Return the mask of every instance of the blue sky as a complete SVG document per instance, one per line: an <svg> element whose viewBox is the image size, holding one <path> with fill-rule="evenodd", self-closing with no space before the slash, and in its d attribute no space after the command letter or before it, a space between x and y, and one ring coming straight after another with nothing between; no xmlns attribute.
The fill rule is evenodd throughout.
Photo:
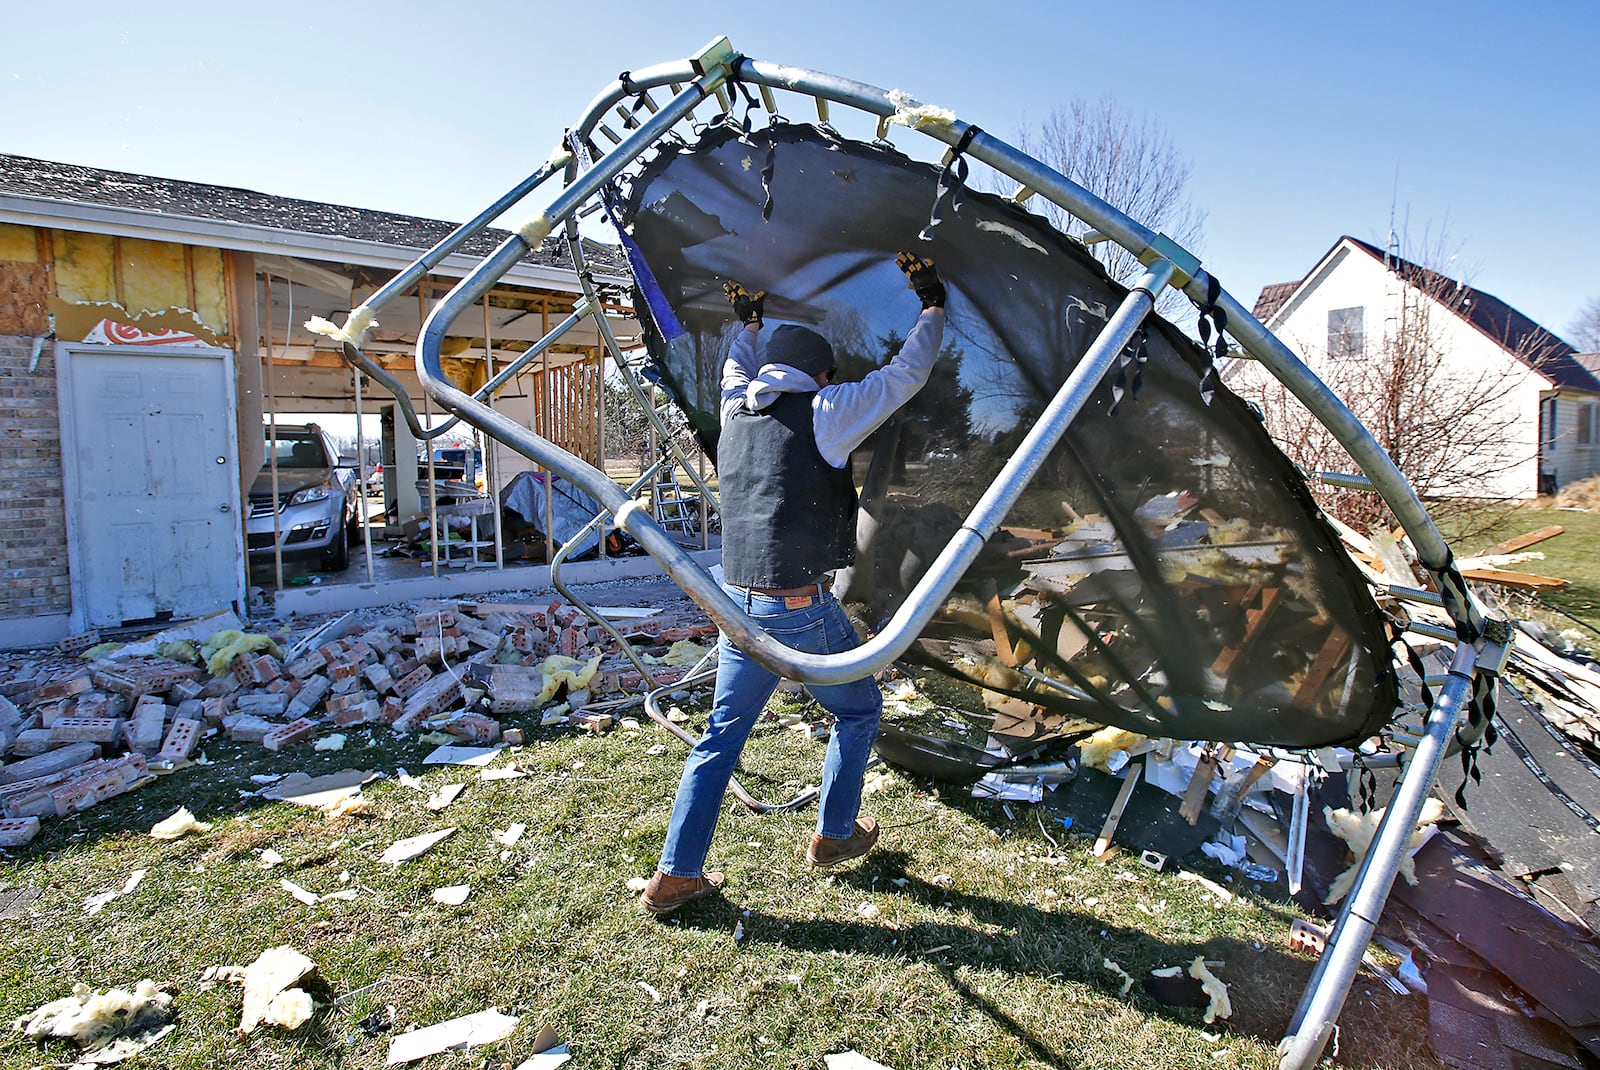
<svg viewBox="0 0 1600 1070"><path fill-rule="evenodd" d="M1600 286L1590 254L1600 247L1600 217L1591 200L1600 174L1600 4L1348 1L1329 5L1070 2L1008 6L926 0L894 6L818 1L770 15L773 5L688 2L375 4L290 2L261 5L79 3L67 9L25 4L5 17L11 46L0 61L0 151L455 220L473 214L541 162L590 98L621 71L684 57L723 33L745 54L905 90L1005 138L1075 97L1113 96L1126 110L1158 120L1193 166L1190 196L1208 215L1201 259L1248 306L1263 284L1301 277L1342 232L1382 244L1393 215L1411 238L1444 232L1460 255L1451 272L1510 302L1560 335Z"/></svg>

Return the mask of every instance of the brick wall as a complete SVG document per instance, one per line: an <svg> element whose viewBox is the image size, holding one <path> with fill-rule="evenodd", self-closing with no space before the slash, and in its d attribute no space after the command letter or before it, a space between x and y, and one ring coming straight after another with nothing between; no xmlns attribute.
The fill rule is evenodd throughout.
<svg viewBox="0 0 1600 1070"><path fill-rule="evenodd" d="M29 371L35 339L24 336L0 335L0 618L16 618L70 611L70 601L61 450L55 370L51 344L47 342L36 369Z"/></svg>

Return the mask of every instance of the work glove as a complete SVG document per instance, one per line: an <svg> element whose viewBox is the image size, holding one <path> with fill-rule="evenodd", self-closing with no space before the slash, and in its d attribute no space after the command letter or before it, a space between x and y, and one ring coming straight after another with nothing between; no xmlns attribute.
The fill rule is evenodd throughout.
<svg viewBox="0 0 1600 1070"><path fill-rule="evenodd" d="M943 309L946 299L946 288L937 272L931 259L922 258L910 252L902 252L897 257L896 264L909 278L909 288L915 291L925 309L937 307Z"/></svg>
<svg viewBox="0 0 1600 1070"><path fill-rule="evenodd" d="M724 292L734 311L736 318L743 324L760 326L763 318L763 306L767 291L761 290L752 296L739 282L730 280L724 284Z"/></svg>

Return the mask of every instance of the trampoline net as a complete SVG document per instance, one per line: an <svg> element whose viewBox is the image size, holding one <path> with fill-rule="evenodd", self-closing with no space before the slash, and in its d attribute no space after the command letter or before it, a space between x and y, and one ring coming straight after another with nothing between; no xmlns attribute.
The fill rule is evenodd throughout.
<svg viewBox="0 0 1600 1070"><path fill-rule="evenodd" d="M1224 388L1202 401L1205 354L1173 326L1151 317L1142 345L1125 353L908 655L981 693L996 735L1013 747L1069 735L1103 723L1154 736L1310 747L1353 742L1373 733L1395 709L1395 688L1384 624L1365 584L1318 512L1298 471L1271 442L1256 414ZM692 145L666 144L627 184L618 207L655 369L715 458L720 367L738 327L720 289L729 278L766 292L766 324L804 323L833 342L840 379L857 379L890 359L921 310L893 259L903 248L933 258L949 289L943 350L928 386L851 458L863 499L857 565L840 579L840 596L870 622L892 614L987 488L1126 294L1082 246L1013 202L973 190L920 241L938 193L938 170L882 145L846 141L816 127L778 124L757 133L714 127Z"/></svg>

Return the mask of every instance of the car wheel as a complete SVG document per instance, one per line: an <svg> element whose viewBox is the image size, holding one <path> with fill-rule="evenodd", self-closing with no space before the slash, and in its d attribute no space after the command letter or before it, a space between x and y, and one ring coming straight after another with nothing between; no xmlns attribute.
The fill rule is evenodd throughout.
<svg viewBox="0 0 1600 1070"><path fill-rule="evenodd" d="M333 539L333 544L328 552L321 562L321 570L327 572L341 572L347 569L350 563L350 552L348 539L342 538Z"/></svg>

